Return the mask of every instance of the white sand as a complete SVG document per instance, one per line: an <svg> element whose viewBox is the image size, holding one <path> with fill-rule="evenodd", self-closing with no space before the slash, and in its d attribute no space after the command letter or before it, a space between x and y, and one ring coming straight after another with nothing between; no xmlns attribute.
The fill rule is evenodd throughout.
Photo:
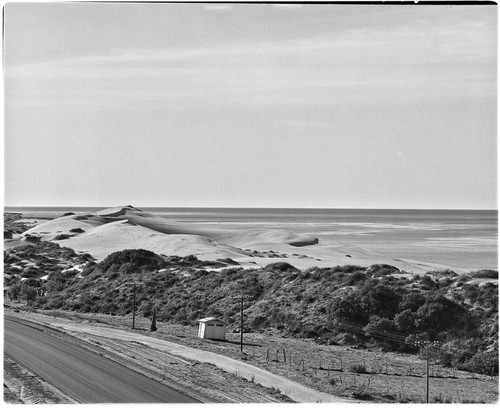
<svg viewBox="0 0 500 408"><path fill-rule="evenodd" d="M100 261L111 253L125 249L146 249L159 254L185 256L192 254L203 260L212 260L229 257L246 267L264 266L270 263L284 261L300 269L306 269L313 266L326 267L347 264L365 266L383 263L393 265L408 272L421 273L431 270L451 268L445 265L439 265L409 260L394 259L384 254L334 240L321 238L316 245L314 236L298 234L292 231L255 228L246 230L210 229L192 224L186 225L167 220L150 213L128 206L111 208L91 214L78 214L61 217L38 225L25 232L19 239L23 240L27 235L39 237L42 241L53 240L57 235L67 234L70 238L53 241L62 246L89 253ZM69 232L76 228L81 228L84 232Z"/></svg>

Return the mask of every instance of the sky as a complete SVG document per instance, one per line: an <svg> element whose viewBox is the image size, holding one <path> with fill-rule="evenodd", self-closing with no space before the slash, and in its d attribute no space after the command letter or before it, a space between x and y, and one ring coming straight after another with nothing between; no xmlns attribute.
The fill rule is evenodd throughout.
<svg viewBox="0 0 500 408"><path fill-rule="evenodd" d="M13 3L4 5L4 205L9 206L68 206L253 207L497 209L497 7L493 5L460 6L456 5L237 4L101 3Z"/></svg>

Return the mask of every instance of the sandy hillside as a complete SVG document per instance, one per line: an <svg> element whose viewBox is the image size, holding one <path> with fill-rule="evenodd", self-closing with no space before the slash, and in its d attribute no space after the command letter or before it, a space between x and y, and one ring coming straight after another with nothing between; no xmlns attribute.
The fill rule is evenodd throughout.
<svg viewBox="0 0 500 408"><path fill-rule="evenodd" d="M159 254L185 256L192 254L203 260L212 260L229 257L246 267L257 266L264 266L272 262L285 261L300 269L304 269L314 266L323 267L350 264L362 266L384 263L392 265L409 272L423 272L433 269L444 269L448 266L392 258L384 254L331 239L326 239L304 234L299 234L293 231L255 228L233 230L227 229L209 229L202 225L177 223L129 206L115 207L89 214L78 214L66 215L37 225L12 240L8 246L24 241L50 240L75 250L89 253L99 261L111 253L125 249L147 249Z"/></svg>

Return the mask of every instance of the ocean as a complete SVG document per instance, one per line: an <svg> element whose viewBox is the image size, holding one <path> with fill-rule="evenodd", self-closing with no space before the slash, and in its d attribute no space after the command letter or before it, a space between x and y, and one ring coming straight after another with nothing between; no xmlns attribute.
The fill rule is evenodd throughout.
<svg viewBox="0 0 500 408"><path fill-rule="evenodd" d="M232 229L256 228L285 229L312 235L322 239L335 240L340 242L365 248L397 258L417 260L475 270L480 269L498 269L498 212L494 210L436 210L320 209L212 208L179 208L141 207L141 209L173 221L189 224L193 223L210 227L226 227ZM100 207L6 207L5 212L17 212L43 214L47 217L61 215L66 212L92 212L104 209Z"/></svg>

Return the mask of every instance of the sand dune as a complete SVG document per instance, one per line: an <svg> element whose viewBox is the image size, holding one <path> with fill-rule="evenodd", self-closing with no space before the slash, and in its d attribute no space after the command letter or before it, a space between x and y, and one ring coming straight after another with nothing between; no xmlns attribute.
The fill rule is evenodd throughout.
<svg viewBox="0 0 500 408"><path fill-rule="evenodd" d="M326 267L338 265L353 264L361 266L383 263L389 264L410 272L423 272L433 269L445 269L447 265L438 265L392 258L380 253L340 242L333 239L318 239L313 236L286 230L255 228L233 230L229 229L209 229L202 225L177 223L129 206L115 207L89 214L80 214L68 215L51 220L36 226L22 234L21 239L53 240L62 246L89 253L99 261L114 252L125 249L147 249L159 254L185 256L193 254L201 259L210 260L229 257L245 266L264 266L273 262L285 261L301 269L305 269L313 266Z"/></svg>
<svg viewBox="0 0 500 408"><path fill-rule="evenodd" d="M174 234L169 235L149 229L140 225L136 225L126 220L119 220L95 228L87 233L81 234L63 242L59 245L67 246L79 251L88 252L97 259L101 260L111 253L125 249L147 249L161 255L173 255L186 256L195 253L199 255L209 252L214 254L214 259L231 256L236 254L236 252L227 251L222 247L216 247L210 242L208 238L198 235Z"/></svg>
<svg viewBox="0 0 500 408"><path fill-rule="evenodd" d="M69 231L79 229L84 230L95 228L96 223L92 224L78 219L74 216L65 216L63 217L57 218L38 225L30 229L21 235L24 237L31 236L37 236L44 240L52 240L56 236L63 233L73 234Z"/></svg>

